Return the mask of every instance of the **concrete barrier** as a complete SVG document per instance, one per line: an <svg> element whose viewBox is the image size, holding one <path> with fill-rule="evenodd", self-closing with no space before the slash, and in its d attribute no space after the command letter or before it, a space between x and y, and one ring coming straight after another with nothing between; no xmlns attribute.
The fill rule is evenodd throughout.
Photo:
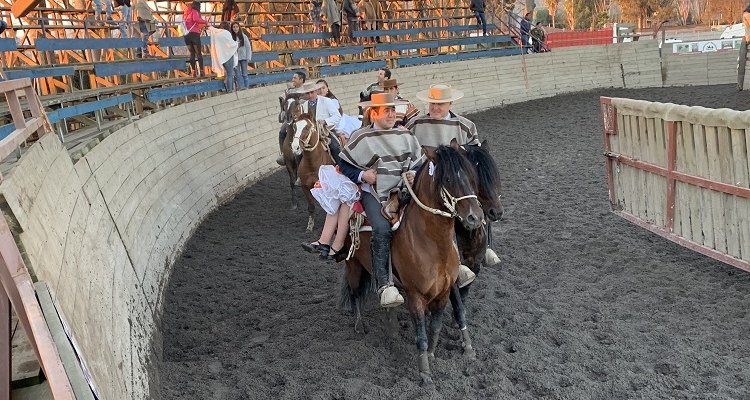
<svg viewBox="0 0 750 400"><path fill-rule="evenodd" d="M113 133L75 163L54 135L47 135L26 153L15 170L0 187L21 232L19 240L35 277L48 283L55 303L91 375L97 393L101 399L159 399L158 360L161 355L160 323L164 290L168 283L171 266L195 228L208 213L241 189L276 169L278 97L285 85L274 85L206 99L170 108L145 117ZM459 114L558 94L609 87L643 87L662 86L662 72L656 41L564 48L550 53L465 61L397 69L393 73L401 84L401 93L408 98L433 83L449 83L464 91L467 96L453 106ZM355 113L359 90L376 79L374 73L328 77L328 82L349 114ZM696 63L693 69L703 68L702 76L710 76L707 63ZM723 82L723 77L694 82L699 84ZM726 70L726 82L733 82L735 69Z"/></svg>

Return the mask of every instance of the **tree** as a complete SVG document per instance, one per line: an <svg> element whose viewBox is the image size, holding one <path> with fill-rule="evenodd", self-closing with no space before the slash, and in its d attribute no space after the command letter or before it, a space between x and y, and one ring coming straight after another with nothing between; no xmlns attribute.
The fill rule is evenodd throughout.
<svg viewBox="0 0 750 400"><path fill-rule="evenodd" d="M546 6L552 21L553 28L556 24L555 20L555 16L556 16L559 4L559 0L544 0L544 3Z"/></svg>
<svg viewBox="0 0 750 400"><path fill-rule="evenodd" d="M677 18L680 25L686 25L690 17L690 13L693 7L694 0L675 0L673 5L674 9L674 13Z"/></svg>
<svg viewBox="0 0 750 400"><path fill-rule="evenodd" d="M639 29L642 29L645 25L646 20L651 18L656 15L660 15L664 17L669 16L673 13L673 0L618 0L618 4L622 12L621 20L636 22ZM719 0L723 2L728 0Z"/></svg>
<svg viewBox="0 0 750 400"><path fill-rule="evenodd" d="M709 19L713 18L714 16L721 15L720 22L723 22L733 24L741 21L742 13L746 5L746 0L711 0L706 2L706 11Z"/></svg>

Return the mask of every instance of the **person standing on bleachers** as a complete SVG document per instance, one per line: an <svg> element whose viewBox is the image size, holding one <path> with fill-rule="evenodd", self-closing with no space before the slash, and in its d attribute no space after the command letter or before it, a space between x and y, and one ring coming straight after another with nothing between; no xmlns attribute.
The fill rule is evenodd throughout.
<svg viewBox="0 0 750 400"><path fill-rule="evenodd" d="M249 85L247 68L252 56L252 52L251 43L249 39L241 29L238 20L231 23L231 33L233 38L238 44L237 54L238 62L235 72L235 78L237 82L238 90L245 90Z"/></svg>
<svg viewBox="0 0 750 400"><path fill-rule="evenodd" d="M335 0L324 0L322 8L322 13L326 20L326 23L329 27L330 32L333 39L334 43L339 44L340 39L341 27L341 14Z"/></svg>
<svg viewBox="0 0 750 400"><path fill-rule="evenodd" d="M121 38L126 38L130 37L129 31L130 33L131 15L131 0L114 0L116 7L120 7L120 13L121 17L119 25L120 35Z"/></svg>
<svg viewBox="0 0 750 400"><path fill-rule="evenodd" d="M219 29L209 26L208 30L211 37L211 50L212 68L218 75L225 74L225 89L227 93L231 93L235 91L234 71L237 65L237 50L238 44L233 38L229 22L224 21L219 25Z"/></svg>
<svg viewBox="0 0 750 400"><path fill-rule="evenodd" d="M136 3L133 9L135 18L137 22L135 29L139 34L143 42L142 46L136 49L136 58L147 58L150 56L148 48L149 37L155 30L154 18L153 13L146 0L136 0Z"/></svg>
<svg viewBox="0 0 750 400"><path fill-rule="evenodd" d="M483 36L487 36L487 27L485 15L485 0L471 0L470 9L474 14L477 20L478 26L481 26L483 31Z"/></svg>
<svg viewBox="0 0 750 400"><path fill-rule="evenodd" d="M354 33L357 29L358 20L360 12L355 0L344 0L342 8L346 17L348 26L348 37L350 40L350 44L356 44L357 42L354 36Z"/></svg>
<svg viewBox="0 0 750 400"><path fill-rule="evenodd" d="M200 17L200 1L194 0L189 8L186 9L183 15L183 20L188 30L188 34L183 37L190 53L189 68L193 77L199 76L203 76L204 72L204 66L203 57L201 49L201 42L200 35L201 29L209 23Z"/></svg>
<svg viewBox="0 0 750 400"><path fill-rule="evenodd" d="M525 53L532 52L531 48L530 37L532 24L531 23L531 13L526 13L524 17L520 23L520 29L522 45L522 51Z"/></svg>
<svg viewBox="0 0 750 400"><path fill-rule="evenodd" d="M102 5L102 1L106 2L105 3L106 13L106 21L113 21L112 14L112 5L111 0L93 0L95 8L95 20L101 20Z"/></svg>
<svg viewBox="0 0 750 400"><path fill-rule="evenodd" d="M239 13L239 8L235 0L224 0L222 7L222 21L231 22L235 20Z"/></svg>

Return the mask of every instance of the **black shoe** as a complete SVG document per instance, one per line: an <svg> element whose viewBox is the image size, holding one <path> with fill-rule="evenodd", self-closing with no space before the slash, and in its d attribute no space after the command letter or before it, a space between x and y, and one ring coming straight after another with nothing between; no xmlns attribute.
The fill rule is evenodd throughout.
<svg viewBox="0 0 750 400"><path fill-rule="evenodd" d="M330 246L326 244L322 244L308 243L304 242L306 243L302 243L302 248L306 251L310 253L315 253L328 254L330 250Z"/></svg>
<svg viewBox="0 0 750 400"><path fill-rule="evenodd" d="M349 249L345 246L339 250L335 250L333 254L330 254L330 250L333 250L332 247L328 252L322 253L321 252L320 258L326 260L334 260L341 256L343 256L347 254Z"/></svg>

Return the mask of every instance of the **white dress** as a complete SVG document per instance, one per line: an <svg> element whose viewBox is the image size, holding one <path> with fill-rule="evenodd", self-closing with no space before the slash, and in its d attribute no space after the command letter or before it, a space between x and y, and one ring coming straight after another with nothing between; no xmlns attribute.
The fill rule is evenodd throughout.
<svg viewBox="0 0 750 400"><path fill-rule="evenodd" d="M327 214L332 215L338 211L342 203L346 203L350 206L360 198L360 193L357 185L348 178L336 170L335 166L331 165L325 165L320 167L319 172L319 180L311 191L312 196L316 199Z"/></svg>

